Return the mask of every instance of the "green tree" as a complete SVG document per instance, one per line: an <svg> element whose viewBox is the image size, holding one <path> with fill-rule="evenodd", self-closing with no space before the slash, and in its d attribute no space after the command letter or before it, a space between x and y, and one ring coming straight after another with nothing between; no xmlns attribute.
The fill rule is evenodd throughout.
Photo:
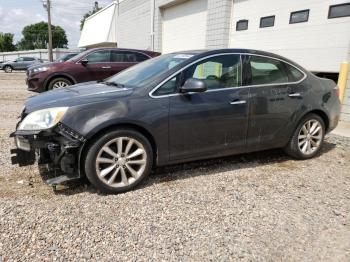
<svg viewBox="0 0 350 262"><path fill-rule="evenodd" d="M13 39L14 35L10 33L1 33L0 31L0 52L5 52L14 51L15 49L15 45L13 43Z"/></svg>
<svg viewBox="0 0 350 262"><path fill-rule="evenodd" d="M98 6L98 2L96 1L94 5L93 9L85 14L84 15L80 22L80 31L82 30L86 19L90 16L94 14L103 8Z"/></svg>
<svg viewBox="0 0 350 262"><path fill-rule="evenodd" d="M25 27L22 31L23 38L17 43L17 49L20 50L46 49L48 44L48 24L45 22L39 22L41 23L32 24ZM65 30L58 26L51 25L52 31L52 36L53 48L63 48L67 46L68 42Z"/></svg>

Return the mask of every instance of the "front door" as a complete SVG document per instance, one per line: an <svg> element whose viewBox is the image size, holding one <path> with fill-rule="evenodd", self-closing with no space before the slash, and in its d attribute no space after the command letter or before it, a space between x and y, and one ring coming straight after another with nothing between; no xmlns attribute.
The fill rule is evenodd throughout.
<svg viewBox="0 0 350 262"><path fill-rule="evenodd" d="M88 81L101 80L106 78L110 76L112 71L111 54L110 50L101 50L89 54L85 57L81 59L89 61L85 64L77 64L76 68L73 73L75 78L78 82L84 82Z"/></svg>
<svg viewBox="0 0 350 262"><path fill-rule="evenodd" d="M292 65L276 59L266 57L250 55L243 57L245 75L249 75L245 84L249 85L250 99L249 109L250 107L247 141L248 150L255 150L267 148L283 146L288 140L293 131L294 121L293 121L298 114L298 110L302 110L301 106L303 101L303 96L307 90L305 83L300 82L304 77L303 73Z"/></svg>
<svg viewBox="0 0 350 262"><path fill-rule="evenodd" d="M240 55L230 54L224 54L205 59L189 67L183 71L178 82L180 86L189 78L194 78L203 79L207 86L208 90L202 93L180 94L180 93L169 96L169 138L170 160L198 158L197 157L217 156L244 151L246 141L248 108L248 89L241 87L241 68Z"/></svg>

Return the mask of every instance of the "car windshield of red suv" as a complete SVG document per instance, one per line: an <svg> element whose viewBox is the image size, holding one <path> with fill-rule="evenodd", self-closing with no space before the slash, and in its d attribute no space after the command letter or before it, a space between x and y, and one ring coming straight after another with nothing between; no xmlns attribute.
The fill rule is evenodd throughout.
<svg viewBox="0 0 350 262"><path fill-rule="evenodd" d="M153 81L156 77L188 59L194 55L190 54L182 54L176 53L174 54L168 54L164 55L151 59L129 68L105 80L106 83L112 83L129 86L136 87L144 86Z"/></svg>

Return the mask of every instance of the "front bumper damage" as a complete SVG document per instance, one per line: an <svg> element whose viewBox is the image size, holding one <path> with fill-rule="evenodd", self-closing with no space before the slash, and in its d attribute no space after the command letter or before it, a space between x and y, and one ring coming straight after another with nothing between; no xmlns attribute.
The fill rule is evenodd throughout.
<svg viewBox="0 0 350 262"><path fill-rule="evenodd" d="M75 131L61 123L60 123L51 129L40 131L24 131L18 130L9 136L14 137L16 148L11 150L11 160L12 164L17 164L21 166L33 165L37 161L39 165L46 165L47 168L55 174L59 174L60 175L45 181L52 186L66 181L80 178L79 161L82 148L85 142L85 138Z"/></svg>

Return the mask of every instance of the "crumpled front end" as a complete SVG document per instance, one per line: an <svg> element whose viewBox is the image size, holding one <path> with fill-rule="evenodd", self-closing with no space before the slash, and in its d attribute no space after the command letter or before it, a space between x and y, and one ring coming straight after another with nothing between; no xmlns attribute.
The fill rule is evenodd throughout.
<svg viewBox="0 0 350 262"><path fill-rule="evenodd" d="M80 177L79 168L79 157L82 146L85 142L85 138L75 131L61 123L58 123L55 127L46 130L32 131L17 130L9 136L14 137L16 148L11 150L11 160L12 164L17 164L21 166L33 165L37 161L39 165L45 164L51 170L59 171L62 175L48 181L48 184L58 184L65 181L78 178Z"/></svg>

